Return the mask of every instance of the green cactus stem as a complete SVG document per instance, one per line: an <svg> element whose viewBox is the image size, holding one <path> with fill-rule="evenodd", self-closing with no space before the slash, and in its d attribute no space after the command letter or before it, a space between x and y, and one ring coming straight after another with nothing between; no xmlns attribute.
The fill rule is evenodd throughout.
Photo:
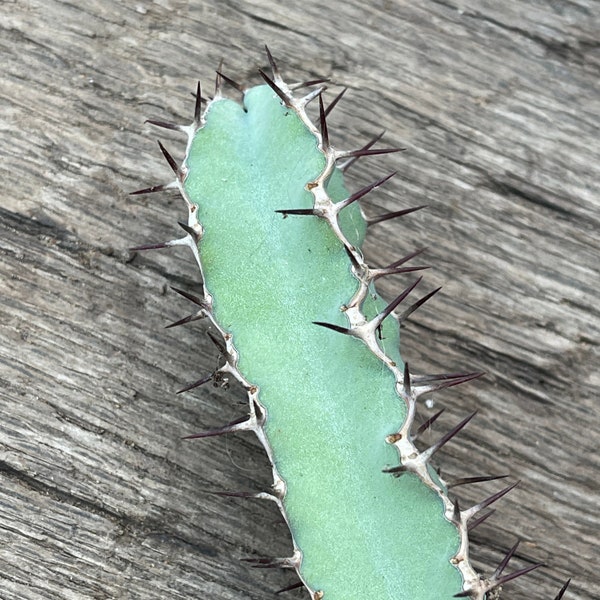
<svg viewBox="0 0 600 600"><path fill-rule="evenodd" d="M255 559L256 565L292 567L314 600L351 600L361 598L400 600L441 600L459 596L483 600L490 591L539 564L506 576L501 573L511 554L491 578L482 578L471 566L468 554L467 524L481 517L480 511L512 489L515 484L464 511L448 496L448 486L430 465L431 457L471 419L470 415L428 449L419 452L413 441L423 428L414 425L417 402L421 395L473 379L478 373L414 376L400 357L400 323L437 290L408 305L407 298L421 279L414 280L389 304L375 290L375 280L389 274L415 271L421 268L403 266L418 252L379 270L367 264L361 250L368 224L359 205L360 198L388 180L388 176L351 195L345 188L342 170L358 157L386 152L368 146L356 152L340 151L329 143L322 86L296 98L268 53L273 75L261 74L267 83L246 90L224 78L244 93L242 104L221 96L222 75L215 96L202 111L201 91L197 90L195 119L189 127L152 122L188 134L187 153L181 166L160 146L177 177L173 183L140 191L151 192L177 186L189 209L184 238L144 248L186 245L192 248L202 275L203 295L199 298L185 294L199 305L198 312L181 322L206 317L213 326L224 363L215 373L185 388L189 389L218 377L234 376L248 392L249 415L220 428L189 437L204 437L243 430L254 431L265 448L273 468L273 489L256 496L276 502L290 529L294 550L289 558ZM305 109L311 101L319 102L319 127L312 124ZM413 211L409 209L371 220L376 222Z"/></svg>

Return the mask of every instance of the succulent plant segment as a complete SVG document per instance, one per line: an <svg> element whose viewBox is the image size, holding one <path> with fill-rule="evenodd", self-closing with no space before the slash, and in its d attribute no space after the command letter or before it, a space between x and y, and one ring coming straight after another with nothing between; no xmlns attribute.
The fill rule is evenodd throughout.
<svg viewBox="0 0 600 600"><path fill-rule="evenodd" d="M179 166L161 144L161 148L176 177L172 183L150 187L136 194L178 188L189 210L183 238L136 249L189 245L202 275L200 296L177 290L198 306L196 312L173 325L206 318L223 363L218 369L180 391L232 376L247 390L249 414L222 427L189 436L196 439L250 429L257 435L272 462L273 486L268 492L248 495L276 502L290 529L294 551L290 557L249 559L256 567L292 567L314 600L347 600L366 598L405 600L438 600L460 597L483 600L504 583L541 565L505 574L504 569L517 548L513 547L493 575L484 579L470 566L467 532L488 516L485 509L513 488L516 482L474 506L464 508L448 495L450 486L494 479L483 476L446 483L431 465L433 455L472 419L470 414L426 450L419 450L414 442L440 414L421 424L415 421L419 397L476 378L480 373L414 375L400 356L400 324L438 290L411 301L420 279L411 274L425 267L411 265L417 251L382 268L369 265L360 250L368 227L383 220L403 216L416 208L365 219L358 201L392 176L382 178L352 194L345 189L342 172L360 157L395 151L374 148L374 141L355 151L341 151L330 145L326 117L341 95L325 108L322 81L286 85L267 50L273 74L260 73L266 83L246 90L219 72L215 97L205 105L198 84L194 122L186 127L151 120L156 125L182 131L188 136L186 156ZM411 280L389 304L377 294L376 279L404 272ZM243 103L223 97L221 88L225 81L243 93ZM306 109L309 102L319 103L317 126L308 117ZM555 599L563 598L566 584Z"/></svg>

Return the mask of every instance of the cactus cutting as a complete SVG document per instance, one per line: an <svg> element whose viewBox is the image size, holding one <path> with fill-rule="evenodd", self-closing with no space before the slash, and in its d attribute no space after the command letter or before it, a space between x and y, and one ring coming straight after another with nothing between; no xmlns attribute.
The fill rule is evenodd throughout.
<svg viewBox="0 0 600 600"><path fill-rule="evenodd" d="M498 479L490 474L447 482L430 463L438 451L467 425L475 413L465 417L427 448L416 447L417 438L435 421L440 412L424 421L416 418L419 400L425 395L472 380L481 374L466 372L425 375L413 374L401 356L400 324L439 290L434 290L414 299L422 266L412 264L420 250L379 268L369 264L361 249L368 228L384 220L401 217L421 207L366 218L358 202L389 179L392 173L351 194L345 187L344 172L356 159L396 151L374 147L376 140L357 150L339 150L330 143L326 118L344 92L325 106L323 81L287 85L267 49L271 73L260 72L265 84L246 89L219 72L215 97L205 102L198 84L194 120L186 127L158 121L150 122L188 135L186 156L179 165L161 144L161 149L175 174L175 181L135 192L148 193L177 188L189 209L182 239L139 247L135 250L183 245L192 249L201 274L201 294L181 293L198 306L196 312L177 323L206 318L211 324L209 334L219 349L222 365L210 374L185 387L185 391L225 377L235 378L246 390L249 404L248 414L224 426L189 436L197 438L253 430L266 450L273 469L273 489L253 495L276 503L288 525L294 547L291 556L248 559L255 566L277 566L294 569L300 581L292 587L305 587L313 600L348 600L367 598L403 600L439 600L461 597L479 600L494 598L504 584L540 566L536 564L505 573L516 544L491 576L477 574L469 559L468 531L490 515L485 509L511 490L515 483L467 508L448 493L454 486ZM376 291L376 280L394 274L404 274L409 280L393 301L385 302ZM242 103L227 98L221 93L224 82L243 93ZM310 102L318 106L315 125L306 112ZM561 600L568 586L566 582L554 600Z"/></svg>

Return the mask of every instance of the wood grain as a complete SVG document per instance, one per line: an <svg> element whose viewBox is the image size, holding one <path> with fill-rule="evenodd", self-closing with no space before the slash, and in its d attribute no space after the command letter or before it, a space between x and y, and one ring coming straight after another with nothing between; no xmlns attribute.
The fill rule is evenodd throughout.
<svg viewBox="0 0 600 600"><path fill-rule="evenodd" d="M267 460L249 435L192 443L180 437L244 414L243 395L237 390L204 389L194 394L173 394L182 384L213 369L217 357L202 324L167 331L163 326L191 309L168 286L194 290L198 280L190 257L181 250L132 255L127 247L173 237L185 208L176 196L129 197L129 191L168 180L169 174L154 141L158 134L179 158L184 140L144 126L145 117L189 122L196 78L209 86L222 56L227 74L243 83L257 83L256 68L267 64L261 45L268 42L290 81L325 76L352 89L331 118L332 140L340 147L357 147L384 128L386 144L407 146L404 154L360 161L350 173L354 189L397 168L399 174L365 203L369 214L427 203L429 210L372 228L366 252L374 264L385 264L415 248L428 245L428 289L444 283L444 289L404 330L404 353L414 371L485 370L486 378L435 399L450 409L433 436L477 407L478 419L439 456L445 474L509 473L523 483L497 506L497 514L473 533L475 564L489 573L517 537L522 540L514 568L542 560L549 566L506 586L505 597L552 600L565 578L574 577L568 600L599 598L598 537L600 532L598 368L600 323L598 305L600 144L599 139L600 12L594 0L489 2L472 0L409 2L280 3L275 1L149 2L26 0L0 4L2 75L0 82L2 200L0 204L2 301L0 327L0 597L4 600L62 599L265 598L292 581L290 574L248 569L239 557L286 554L291 544L274 507L214 496L214 490L260 490L270 485ZM501 481L459 493L463 506L501 488ZM386 281L381 292L392 298L404 281Z"/></svg>

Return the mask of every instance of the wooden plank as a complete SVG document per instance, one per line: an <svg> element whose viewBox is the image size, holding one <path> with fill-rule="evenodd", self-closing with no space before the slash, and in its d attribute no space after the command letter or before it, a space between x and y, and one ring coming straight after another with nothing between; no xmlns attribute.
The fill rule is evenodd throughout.
<svg viewBox="0 0 600 600"><path fill-rule="evenodd" d="M341 147L356 147L385 127L385 143L409 147L403 155L360 161L350 173L355 188L398 168L399 174L365 203L368 214L428 203L428 210L373 228L366 250L373 263L383 264L418 247L429 246L427 286L445 288L404 330L405 356L415 371L486 370L486 379L435 399L450 412L433 435L477 407L478 419L439 458L447 474L509 473L524 482L503 501L493 519L474 532L474 559L488 574L517 537L523 540L515 567L542 560L549 566L506 587L506 595L551 600L566 577L575 578L568 599L591 599L600 596L597 564L600 505L597 480L600 425L598 406L598 269L599 94L598 14L591 0L557 3L518 2L340 3L210 2L119 3L107 0L77 4L53 0L1 6L3 74L0 84L3 198L0 209L3 298L0 331L1 486L0 491L0 597L4 599L175 598L263 598L291 581L288 574L250 570L237 559L247 555L286 554L290 542L275 508L258 503L223 499L209 492L224 489L266 489L269 484L268 462L252 437L236 436L199 443L183 442L181 436L244 414L241 392L208 388L194 394L173 394L182 383L214 369L216 356L201 324L169 331L162 328L190 308L169 289L170 284L193 291L198 279L189 256L180 250L132 256L127 247L174 236L184 208L176 196L128 197L128 192L170 177L144 118L189 121L196 77L209 84L221 56L227 72L240 82L257 83L256 66L267 66L261 45L267 40L290 80L326 76L353 89L331 117L332 140ZM501 486L460 493L464 506ZM176 156L181 156L183 140L158 132ZM403 283L400 279L383 284L382 293L391 298Z"/></svg>

